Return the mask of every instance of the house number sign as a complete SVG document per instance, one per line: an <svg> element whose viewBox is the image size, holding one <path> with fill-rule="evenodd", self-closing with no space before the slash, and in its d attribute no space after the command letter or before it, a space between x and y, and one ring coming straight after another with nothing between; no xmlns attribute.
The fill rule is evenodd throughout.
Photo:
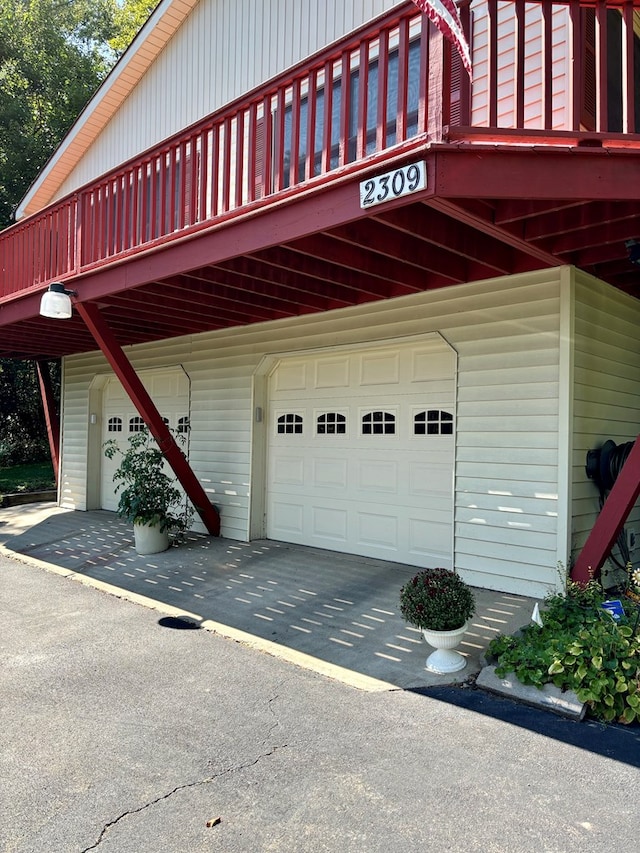
<svg viewBox="0 0 640 853"><path fill-rule="evenodd" d="M364 209L425 189L427 184L426 177L426 162L421 161L369 179L360 183L360 207Z"/></svg>

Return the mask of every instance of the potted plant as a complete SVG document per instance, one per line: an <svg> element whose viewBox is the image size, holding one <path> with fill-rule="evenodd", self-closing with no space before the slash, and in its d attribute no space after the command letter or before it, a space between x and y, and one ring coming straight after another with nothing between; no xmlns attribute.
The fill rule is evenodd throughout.
<svg viewBox="0 0 640 853"><path fill-rule="evenodd" d="M427 659L427 669L438 674L455 672L464 668L467 660L454 649L460 642L475 611L475 600L472 590L456 572L443 568L421 570L400 589L400 610L406 621L422 631L426 641L436 650Z"/></svg>
<svg viewBox="0 0 640 853"><path fill-rule="evenodd" d="M114 439L104 443L104 455L111 460L120 455L120 463L113 476L118 502L117 514L133 523L136 552L140 554L151 554L166 550L170 543L170 534L178 534L187 530L192 519L193 512L186 498L176 485L177 481L166 472L164 455L147 429L130 434L126 448L122 449ZM177 440L184 442L184 435L178 435Z"/></svg>

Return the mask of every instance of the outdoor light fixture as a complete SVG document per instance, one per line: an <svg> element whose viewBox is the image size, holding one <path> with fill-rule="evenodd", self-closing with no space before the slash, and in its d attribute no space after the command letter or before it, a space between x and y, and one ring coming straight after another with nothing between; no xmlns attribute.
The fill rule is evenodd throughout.
<svg viewBox="0 0 640 853"><path fill-rule="evenodd" d="M72 309L71 296L77 296L77 292L65 289L64 285L60 283L52 283L46 292L42 295L40 307L40 315L48 318L57 319L69 319L72 315Z"/></svg>
<svg viewBox="0 0 640 853"><path fill-rule="evenodd" d="M636 265L640 265L640 242L635 239L630 239L625 242L625 246L627 250L628 256L630 262Z"/></svg>

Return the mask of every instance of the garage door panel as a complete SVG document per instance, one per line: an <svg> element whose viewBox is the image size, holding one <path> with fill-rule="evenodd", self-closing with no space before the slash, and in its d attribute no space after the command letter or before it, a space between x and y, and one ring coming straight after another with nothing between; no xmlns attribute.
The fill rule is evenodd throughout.
<svg viewBox="0 0 640 853"><path fill-rule="evenodd" d="M451 524L449 516L438 523L437 519L431 516L427 519L411 518L408 523L408 534L409 540L408 545L409 553L415 556L426 557L443 561L446 567L450 567L451 537Z"/></svg>
<svg viewBox="0 0 640 853"><path fill-rule="evenodd" d="M272 481L275 487L280 485L299 486L304 486L305 482L304 467L305 469L305 460L303 456L293 456L280 453L273 458Z"/></svg>
<svg viewBox="0 0 640 853"><path fill-rule="evenodd" d="M350 384L350 360L346 357L319 360L316 364L314 376L314 387L316 391L330 391L348 388Z"/></svg>
<svg viewBox="0 0 640 853"><path fill-rule="evenodd" d="M383 493L386 495L396 495L398 491L399 474L398 471L398 462L390 461L386 462L382 461L365 460L357 464L357 479L359 488L363 491Z"/></svg>
<svg viewBox="0 0 640 853"><path fill-rule="evenodd" d="M283 539L285 541L292 541L301 543L305 528L304 521L304 507L299 503L283 500L275 497L270 508L273 528L277 538ZM297 539L289 539L288 536L295 536L300 537Z"/></svg>
<svg viewBox="0 0 640 853"><path fill-rule="evenodd" d="M349 477L348 474L348 459L344 458L335 458L310 459L311 479L311 488L325 489L329 488L344 491L348 488Z"/></svg>
<svg viewBox="0 0 640 853"><path fill-rule="evenodd" d="M384 513L359 510L356 514L357 539L356 544L362 546L373 547L377 549L385 549L392 553L397 552L400 546L399 539L399 519L395 513Z"/></svg>
<svg viewBox="0 0 640 853"><path fill-rule="evenodd" d="M365 355L361 357L359 367L359 385L364 388L374 385L376 386L385 385L398 385L400 381L400 354L397 352L394 353Z"/></svg>
<svg viewBox="0 0 640 853"><path fill-rule="evenodd" d="M455 368L455 355L440 341L423 346L415 343L406 345L281 360L272 375L269 390L268 431L267 537L354 553L428 566L436 558L439 565L452 565L452 554Z"/></svg>
<svg viewBox="0 0 640 853"><path fill-rule="evenodd" d="M314 505L311 509L311 530L314 537L324 540L326 545L329 542L338 543L342 545L347 544L347 533L349 526L348 509L334 506L322 506Z"/></svg>
<svg viewBox="0 0 640 853"><path fill-rule="evenodd" d="M452 472L450 464L418 464L410 466L408 480L408 490L411 495L427 497L434 494L438 495L440 498L451 495L452 487Z"/></svg>

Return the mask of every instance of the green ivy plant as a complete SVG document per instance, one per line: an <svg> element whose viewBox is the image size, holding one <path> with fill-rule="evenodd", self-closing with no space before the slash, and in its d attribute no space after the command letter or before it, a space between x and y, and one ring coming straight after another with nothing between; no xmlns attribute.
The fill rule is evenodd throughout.
<svg viewBox="0 0 640 853"><path fill-rule="evenodd" d="M165 457L148 430L145 428L129 435L125 450L113 439L106 442L103 447L105 455L108 459L121 458L113 479L118 500L117 514L133 523L154 525L173 534L179 534L189 529L193 516L193 509L177 486L177 481L165 471ZM173 437L184 445L185 436L181 434Z"/></svg>
<svg viewBox="0 0 640 853"><path fill-rule="evenodd" d="M606 721L618 721L626 724L640 721L640 635L638 631L638 614L631 600L625 608L628 614L617 622L600 606L607 597L597 581L590 581L584 588L569 581L566 596L558 594L547 597L542 615L543 627L531 623L515 636L500 635L489 644L488 653L497 659L496 674L501 677L512 671L522 683L542 688L548 682L563 690L570 689L587 705L590 715Z"/></svg>

